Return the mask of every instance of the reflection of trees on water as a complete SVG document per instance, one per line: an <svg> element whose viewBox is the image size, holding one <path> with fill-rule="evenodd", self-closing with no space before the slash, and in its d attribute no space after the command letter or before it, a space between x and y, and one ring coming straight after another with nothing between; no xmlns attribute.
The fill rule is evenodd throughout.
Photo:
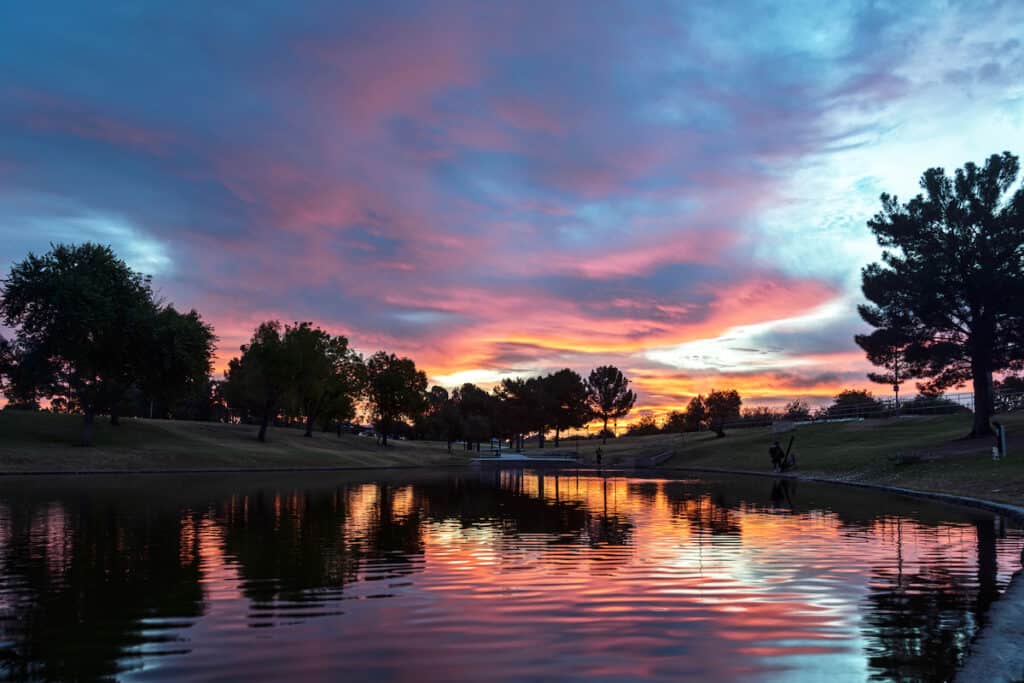
<svg viewBox="0 0 1024 683"><path fill-rule="evenodd" d="M602 507L599 513L591 512L587 514L587 534L592 547L604 546L624 546L629 545L633 526L629 519L614 512L609 513L608 502L608 482L606 478L602 483Z"/></svg>
<svg viewBox="0 0 1024 683"><path fill-rule="evenodd" d="M485 523L511 537L519 534L546 535L552 545L587 543L591 545L629 545L633 526L629 518L609 507L609 479L599 480L600 492L599 509L591 499L588 506L579 501L581 478L573 473L532 473L517 469L495 469L473 477L454 477L444 485L429 484L420 488L431 520L440 522L457 519L464 528Z"/></svg>
<svg viewBox="0 0 1024 683"><path fill-rule="evenodd" d="M902 523L897 519L897 567L882 566L872 569L868 606L863 628L869 665L874 669L872 678L878 680L944 680L950 678L966 654L970 641L985 622L985 613L998 595L997 531L992 518L976 520L977 553L976 574L968 574L965 567L927 563L911 574L904 570L902 555Z"/></svg>
<svg viewBox="0 0 1024 683"><path fill-rule="evenodd" d="M587 525L586 511L580 504L563 497L570 477L555 475L540 476L536 482L538 493L533 495L527 491L523 470L497 470L476 476L455 477L442 484L429 484L420 488L429 518L439 523L457 519L464 528L482 524L488 524L506 534L544 534L552 536L552 542L556 543L579 537Z"/></svg>
<svg viewBox="0 0 1024 683"><path fill-rule="evenodd" d="M738 509L719 493L681 482L669 482L664 485L664 490L671 514L675 517L686 519L691 528L699 535L707 534L713 537L740 537L743 533Z"/></svg>
<svg viewBox="0 0 1024 683"><path fill-rule="evenodd" d="M235 561L245 595L252 600L263 603L279 599L301 601L309 589L340 588L345 582L354 580L358 567L358 554L346 541L346 498L344 489L314 495L305 492L285 493L261 490L251 495L237 496L214 505L211 515L223 531L223 552Z"/></svg>
<svg viewBox="0 0 1024 683"><path fill-rule="evenodd" d="M78 681L113 680L120 669L118 660L144 644L148 652L188 650L188 642L165 642L169 637L159 635L157 620L171 620L162 624L165 631L203 613L203 603L196 535L184 533L180 516L151 509L132 510L130 514L115 504L81 500L67 509L55 503L38 504L20 500L9 509L7 530L0 552L1 592L0 605L0 678L7 680Z"/></svg>
<svg viewBox="0 0 1024 683"><path fill-rule="evenodd" d="M873 543L881 532L896 534L895 553L869 554L871 582L864 604L862 627L870 667L878 678L931 679L949 675L998 591L997 530L988 518L975 524L977 561L952 567L930 558L905 569L901 523L928 532L948 528L948 512L856 491L848 495L802 485L798 493L788 480L720 485L710 482L647 482L549 472L499 471L402 481L350 482L289 489L282 483L252 487L248 494L218 488L194 494L201 514L181 510L177 495L162 504L145 499L59 497L70 502L64 507L44 501L54 498L10 498L10 513L0 508L0 663L0 680L110 680L139 644L165 651L188 650L188 642L157 643L152 618L170 620L163 633L174 633L203 612L202 557L223 554L240 577L240 586L254 613L283 602L302 602L304 614L313 601L338 599L356 581L412 574L423 569L425 545L432 524L490 527L510 549L528 534L533 546L581 545L580 559L611 566L630 561L635 522L630 515L655 508L687 523L700 543L729 549L719 560L740 552L744 515L762 511L780 515L775 521L799 525L807 513L835 525L842 536Z"/></svg>

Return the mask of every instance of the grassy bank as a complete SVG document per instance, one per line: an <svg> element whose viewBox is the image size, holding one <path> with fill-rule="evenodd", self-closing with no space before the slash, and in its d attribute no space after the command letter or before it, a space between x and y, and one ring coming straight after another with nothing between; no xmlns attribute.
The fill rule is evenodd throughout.
<svg viewBox="0 0 1024 683"><path fill-rule="evenodd" d="M441 465L464 462L468 459L457 450L454 456L448 455L444 444L421 442L396 441L386 449L379 448L372 438L316 432L312 438L305 438L301 430L278 428L270 430L267 444L256 441L256 427L213 423L159 420L124 419L119 427L111 427L104 419L97 422L94 448L75 447L81 419L73 416L3 410L0 414L0 472L101 470L236 469Z"/></svg>
<svg viewBox="0 0 1024 683"><path fill-rule="evenodd" d="M443 443L396 441L385 450L377 446L374 439L321 433L306 439L298 429L271 429L268 444L255 441L256 427L209 423L125 419L120 427L98 422L95 448L75 447L80 419L71 416L0 411L0 472L110 470L233 469L398 466L436 466L466 463L473 454L458 449L449 457ZM799 464L796 474L854 482L881 484L964 495L1020 504L1024 502L1024 413L1000 416L1009 431L1010 458L996 463L990 459L991 439L963 440L970 427L970 415L916 417L804 426L793 432ZM673 455L662 467L712 468L760 472L771 471L767 450L775 437L770 428L731 430L724 439L709 433L619 438L602 445L604 464L627 464L666 452ZM557 451L577 455L592 464L599 441L564 439ZM916 456L917 461L904 464L893 462L897 454ZM526 445L529 453L537 452L534 440ZM544 454L556 451L550 440ZM785 447L790 434L779 437Z"/></svg>
<svg viewBox="0 0 1024 683"><path fill-rule="evenodd" d="M803 426L791 433L775 436L770 428L732 430L721 440L709 433L619 439L605 447L605 461L625 461L634 456L670 451L674 454L663 467L717 468L761 472L771 471L768 448L777 437L785 448L791 435L795 437L793 448L798 457L798 475L813 476L845 481L878 484L957 494L1024 505L1024 414L1018 413L998 417L1007 427L1009 438L1009 458L993 463L991 456L992 438L963 439L970 429L971 415L917 416L893 419ZM899 453L918 461L899 464L892 459ZM594 447L589 444L582 454L592 460Z"/></svg>

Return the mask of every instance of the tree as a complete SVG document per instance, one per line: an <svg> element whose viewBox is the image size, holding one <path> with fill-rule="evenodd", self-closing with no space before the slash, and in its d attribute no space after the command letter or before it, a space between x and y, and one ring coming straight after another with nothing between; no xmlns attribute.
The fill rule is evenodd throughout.
<svg viewBox="0 0 1024 683"><path fill-rule="evenodd" d="M1024 408L1024 376L1007 375L1000 381L994 384L997 396L996 402L996 406L1000 412L1008 412Z"/></svg>
<svg viewBox="0 0 1024 683"><path fill-rule="evenodd" d="M268 426L279 412L281 403L289 389L292 369L289 363L282 336L281 323L275 320L262 323L256 329L249 343L240 347L241 356L230 360L222 391L230 407L242 416L254 414L260 418L258 440L265 443Z"/></svg>
<svg viewBox="0 0 1024 683"><path fill-rule="evenodd" d="M1024 376L1006 375L1001 381L994 383L998 391L1008 393L1024 393Z"/></svg>
<svg viewBox="0 0 1024 683"><path fill-rule="evenodd" d="M549 404L552 412L548 423L555 428L555 447L560 446L560 435L563 430L583 427L589 420L591 416L587 403L587 387L580 375L567 368L545 377L546 393L550 398Z"/></svg>
<svg viewBox="0 0 1024 683"><path fill-rule="evenodd" d="M453 397L457 395L457 389L451 396L445 388L438 386L433 386L427 396L427 411L424 417L424 428L429 438L439 438L446 441L448 453L452 453L452 445L463 433L463 422L456 402Z"/></svg>
<svg viewBox="0 0 1024 683"><path fill-rule="evenodd" d="M602 443L606 443L609 420L625 417L634 406L636 399L636 394L628 388L630 382L619 369L613 366L602 366L593 370L588 377L587 386L588 395L587 400L592 414L602 420Z"/></svg>
<svg viewBox="0 0 1024 683"><path fill-rule="evenodd" d="M311 437L315 423L322 415L328 422L338 419L349 419L354 415L355 401L365 387L365 367L360 356L349 349L347 337L333 336L308 321L286 326L282 340L285 361L288 366L288 393L304 423L306 437Z"/></svg>
<svg viewBox="0 0 1024 683"><path fill-rule="evenodd" d="M834 403L826 410L826 417L834 419L850 418L879 417L884 411L884 405L867 390L853 389L842 390L834 399Z"/></svg>
<svg viewBox="0 0 1024 683"><path fill-rule="evenodd" d="M94 417L100 412L112 409L139 375L142 349L147 348L148 334L155 309L149 278L132 270L106 246L88 243L77 246L57 245L41 257L31 253L22 261L14 265L3 283L0 311L4 324L16 329L18 347L26 353L43 360L52 374L46 385L46 394L64 398L83 412L81 444L92 445Z"/></svg>
<svg viewBox="0 0 1024 683"><path fill-rule="evenodd" d="M481 440L490 438L492 431L491 419L492 405L492 397L484 390L471 383L466 383L453 391L452 400L459 418L460 424L458 431L466 437L466 449L471 449L472 442L477 442L477 450Z"/></svg>
<svg viewBox="0 0 1024 683"><path fill-rule="evenodd" d="M674 410L672 410L665 419L661 430L667 433L682 433L687 431L686 424L686 413Z"/></svg>
<svg viewBox="0 0 1024 683"><path fill-rule="evenodd" d="M654 435L660 433L660 429L653 414L648 413L641 416L639 420L630 426L627 432L628 436L645 436Z"/></svg>
<svg viewBox="0 0 1024 683"><path fill-rule="evenodd" d="M382 439L382 446L387 447L387 438L397 422L403 419L413 419L426 407L426 397L427 379L425 373L417 370L413 361L408 358L401 358L383 351L378 351L366 362L367 376L367 397L373 411L374 424Z"/></svg>
<svg viewBox="0 0 1024 683"><path fill-rule="evenodd" d="M858 307L862 317L875 331L855 338L871 359L881 356L893 338L906 340L904 376L927 380L920 387L939 391L972 381L975 399L972 436L992 434L989 423L994 407L993 373L1024 367L1024 188L1013 189L1019 172L1018 157L1006 152L991 156L981 168L969 162L950 179L942 168L927 169L920 181L923 192L902 205L895 196L881 195L882 210L867 224L884 250L881 263L872 263L862 271L862 290L869 303Z"/></svg>
<svg viewBox="0 0 1024 683"><path fill-rule="evenodd" d="M695 432L699 431L705 423L707 419L707 409L703 395L697 395L691 399L688 405L685 416L685 423L686 431Z"/></svg>
<svg viewBox="0 0 1024 683"><path fill-rule="evenodd" d="M811 410L809 404L803 401L795 400L786 404L783 410L783 419L789 421L805 421L811 419Z"/></svg>
<svg viewBox="0 0 1024 683"><path fill-rule="evenodd" d="M716 434L718 438L725 437L724 426L727 421L739 418L742 402L738 391L734 389L720 391L712 390L704 401L707 411L709 426Z"/></svg>
<svg viewBox="0 0 1024 683"><path fill-rule="evenodd" d="M901 336L900 329L902 325L891 324L888 320L886 326L875 331L873 339L863 346L871 363L884 369L884 372L869 372L866 377L872 382L889 386L893 389L897 410L899 407L899 394L900 386L904 383L907 364L906 359L906 354L909 343L907 339Z"/></svg>
<svg viewBox="0 0 1024 683"><path fill-rule="evenodd" d="M523 395L526 411L528 429L537 433L538 448L544 449L546 432L554 425L556 410L556 399L552 393L550 384L541 376L526 379L524 386L525 391Z"/></svg>
<svg viewBox="0 0 1024 683"><path fill-rule="evenodd" d="M8 409L39 410L40 400L57 392L53 386L54 372L50 363L41 353L29 351L17 343L0 337L0 390L8 401Z"/></svg>
<svg viewBox="0 0 1024 683"><path fill-rule="evenodd" d="M154 418L154 404L159 402L165 413L173 411L180 403L204 390L208 392L208 384L216 338L212 327L203 321L199 313L194 310L184 314L177 311L171 304L158 310L152 318L149 332L150 340L142 349L148 358L138 363L140 368L138 382L143 395L149 399L149 416Z"/></svg>
<svg viewBox="0 0 1024 683"><path fill-rule="evenodd" d="M501 383L492 390L492 395L499 407L495 416L495 423L499 436L508 437L512 443L512 448L517 451L521 450L523 446L524 434L528 428L530 408L526 381L521 378L504 378Z"/></svg>

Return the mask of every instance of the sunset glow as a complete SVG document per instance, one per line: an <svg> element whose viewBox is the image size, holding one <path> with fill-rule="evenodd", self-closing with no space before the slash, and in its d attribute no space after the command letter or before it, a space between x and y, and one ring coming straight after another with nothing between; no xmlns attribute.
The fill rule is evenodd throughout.
<svg viewBox="0 0 1024 683"><path fill-rule="evenodd" d="M879 193L914 194L921 171L932 166L955 167L1024 141L1024 3L1003 1L980 6L936 1L884 8L852 3L765 3L736 11L711 3L444 3L427 10L421 3L317 4L246 3L244 7L183 2L134 11L102 3L23 6L0 24L0 269L60 241L107 243L136 269L153 275L159 295L183 309L196 308L217 329L217 374L263 319L308 320L345 335L366 355L382 348L411 357L439 385L493 384L502 378L615 364L639 392L636 413L681 409L693 394L735 386L749 407L799 397L818 404L844 387L867 386L868 363L855 344L860 269L880 254L864 222L877 210Z"/></svg>

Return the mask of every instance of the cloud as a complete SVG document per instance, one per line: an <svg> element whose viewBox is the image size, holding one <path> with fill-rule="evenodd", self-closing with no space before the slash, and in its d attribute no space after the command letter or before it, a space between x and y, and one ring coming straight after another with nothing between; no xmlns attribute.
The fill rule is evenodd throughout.
<svg viewBox="0 0 1024 683"><path fill-rule="evenodd" d="M346 335L367 353L382 347L411 355L440 383L616 364L635 378L643 406L662 409L710 386L734 383L757 401L790 395L825 397L862 377L867 365L852 341L860 268L879 254L866 225L882 191L911 195L924 168L981 159L1024 137L1024 50L1014 32L1024 19L1019 2L879 8L858 3L748 4L742 13L712 2L677 5L507 4L459 2L356 5L250 3L245 10L185 3L127 13L108 7L18 8L0 28L5 84L0 94L0 262L7 264L56 240L93 239L109 242L138 268L154 272L163 294L180 306L199 308L218 328L223 363L261 319L312 320Z"/></svg>

